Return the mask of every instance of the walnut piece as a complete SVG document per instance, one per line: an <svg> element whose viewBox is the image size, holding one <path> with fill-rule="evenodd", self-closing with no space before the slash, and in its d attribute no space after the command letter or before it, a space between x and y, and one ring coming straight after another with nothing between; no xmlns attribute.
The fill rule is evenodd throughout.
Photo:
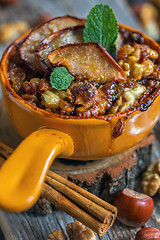
<svg viewBox="0 0 160 240"><path fill-rule="evenodd" d="M65 236L62 230L56 229L55 231L49 234L48 240L66 240Z"/></svg>
<svg viewBox="0 0 160 240"><path fill-rule="evenodd" d="M157 59L158 57L158 52L145 45L140 45L136 44L133 46L129 45L125 45L118 51L118 55L117 56L119 60L118 63L122 68L127 76L136 80L140 79L143 77L148 76L153 73L154 69L154 64L152 60L153 59Z"/></svg>
<svg viewBox="0 0 160 240"><path fill-rule="evenodd" d="M137 98L143 93L145 92L146 88L145 86L138 84L137 83L133 89L125 88L123 90L122 95L120 95L118 99L117 99L115 103L112 107L111 109L111 113L114 113L124 111L133 106L134 103L136 99Z"/></svg>
<svg viewBox="0 0 160 240"><path fill-rule="evenodd" d="M59 101L60 99L56 94L49 90L46 91L41 95L42 103L46 108L55 109L59 107Z"/></svg>
<svg viewBox="0 0 160 240"><path fill-rule="evenodd" d="M78 222L73 222L68 224L66 228L66 231L68 235L70 240L96 240L96 236L92 230L90 229L85 229L85 226L81 223L77 221ZM49 236L47 240L66 240L65 236L62 230L58 230L58 229L53 232L49 234Z"/></svg>
<svg viewBox="0 0 160 240"><path fill-rule="evenodd" d="M71 240L96 240L96 237L93 231L90 229L85 230L85 226L81 223L77 221L78 222L69 223L66 228L67 233L70 239Z"/></svg>
<svg viewBox="0 0 160 240"><path fill-rule="evenodd" d="M153 196L159 191L159 195L160 193L160 158L156 163L152 163L148 168L144 175L143 176L142 182L142 186L144 193L148 195Z"/></svg>
<svg viewBox="0 0 160 240"><path fill-rule="evenodd" d="M25 32L29 29L29 24L27 22L21 21L14 21L12 22L4 23L0 25L0 42L6 42L12 40L14 38L19 37L17 36Z"/></svg>

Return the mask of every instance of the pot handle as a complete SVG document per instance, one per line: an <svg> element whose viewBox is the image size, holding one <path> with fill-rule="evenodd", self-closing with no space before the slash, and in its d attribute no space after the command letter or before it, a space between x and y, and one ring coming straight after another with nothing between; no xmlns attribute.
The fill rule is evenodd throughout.
<svg viewBox="0 0 160 240"><path fill-rule="evenodd" d="M40 195L44 180L47 172L54 159L58 156L61 156L66 158L74 153L74 145L72 140L70 136L65 133L58 130L43 128L45 129L40 129L32 133L24 140L22 142L13 153L7 160L3 165L0 170L0 207L4 210L14 212L18 212L26 210L32 206L36 202Z"/></svg>

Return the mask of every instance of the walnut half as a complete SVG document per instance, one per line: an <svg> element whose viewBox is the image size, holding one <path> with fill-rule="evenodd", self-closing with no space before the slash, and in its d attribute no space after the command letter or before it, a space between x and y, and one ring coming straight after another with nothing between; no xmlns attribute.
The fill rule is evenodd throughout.
<svg viewBox="0 0 160 240"><path fill-rule="evenodd" d="M68 224L66 228L66 231L68 235L70 240L96 240L96 236L92 230L90 229L85 229L85 226L81 223L77 221L78 222L73 222ZM62 230L58 230L58 229L53 232L49 234L48 240L66 240L65 236Z"/></svg>
<svg viewBox="0 0 160 240"><path fill-rule="evenodd" d="M55 231L49 234L48 240L65 240L66 239L64 234L62 230L56 229Z"/></svg>
<svg viewBox="0 0 160 240"><path fill-rule="evenodd" d="M160 158L156 163L152 163L148 168L144 175L143 176L142 182L142 186L144 193L148 195L153 196L159 191L160 194Z"/></svg>
<svg viewBox="0 0 160 240"><path fill-rule="evenodd" d="M81 223L77 221L78 222L69 223L66 228L67 233L70 239L71 240L96 240L96 237L93 231L90 229L85 230L85 226Z"/></svg>

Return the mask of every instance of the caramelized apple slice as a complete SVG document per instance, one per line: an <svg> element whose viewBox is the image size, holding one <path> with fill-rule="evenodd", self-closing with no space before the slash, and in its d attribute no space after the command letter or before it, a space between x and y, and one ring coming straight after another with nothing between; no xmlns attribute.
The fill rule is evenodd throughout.
<svg viewBox="0 0 160 240"><path fill-rule="evenodd" d="M58 66L66 66L68 70L76 79L81 80L94 80L99 82L103 84L104 83L108 81L118 81L122 80L123 82L126 78L126 75L122 69L114 60L108 53L108 52L97 43L84 43L80 44L70 44L59 48L55 50L48 55L48 58L51 63L52 64Z"/></svg>
<svg viewBox="0 0 160 240"><path fill-rule="evenodd" d="M51 73L50 72L51 65L47 57L49 53L58 48L59 47L69 44L80 43L84 42L83 41L83 26L77 26L75 27L67 28L60 31L54 33L48 37L46 38L39 44L35 53L36 58L39 63L44 71L47 73Z"/></svg>
<svg viewBox="0 0 160 240"><path fill-rule="evenodd" d="M56 32L65 28L71 27L79 25L84 25L84 20L69 16L67 16L63 17L55 18L33 29L28 36L24 41L20 48L20 52L22 60L24 60L27 65L35 71L41 71L41 68L35 58L34 53L36 50L39 44L42 40L55 32Z"/></svg>

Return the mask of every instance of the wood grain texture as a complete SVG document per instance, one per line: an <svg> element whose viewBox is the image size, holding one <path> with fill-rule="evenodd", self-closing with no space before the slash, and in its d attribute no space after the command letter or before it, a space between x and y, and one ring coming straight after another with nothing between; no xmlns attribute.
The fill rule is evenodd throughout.
<svg viewBox="0 0 160 240"><path fill-rule="evenodd" d="M154 138L153 133L150 133L144 140L124 153L118 154L115 156L100 160L96 161L83 162L79 161L74 162L70 160L64 159L56 159L51 166L51 170L64 177L81 187L89 191L98 196L102 197L107 201L112 200L117 192L124 188L134 188L136 179L146 168L150 164L151 160L151 155L152 145Z"/></svg>
<svg viewBox="0 0 160 240"><path fill-rule="evenodd" d="M54 210L53 214L45 216L33 216L28 214L27 212L18 214L7 214L1 211L0 212L0 224L6 240L24 239L27 240L46 240L49 233L57 229L62 229L66 236L65 228L68 223L76 220L64 213L59 210ZM116 221L112 228L102 237L97 236L97 239L108 240L134 240L135 235L138 230L133 228L127 227L121 224L120 222ZM155 226L160 229L160 228L156 219L154 215L146 226Z"/></svg>

